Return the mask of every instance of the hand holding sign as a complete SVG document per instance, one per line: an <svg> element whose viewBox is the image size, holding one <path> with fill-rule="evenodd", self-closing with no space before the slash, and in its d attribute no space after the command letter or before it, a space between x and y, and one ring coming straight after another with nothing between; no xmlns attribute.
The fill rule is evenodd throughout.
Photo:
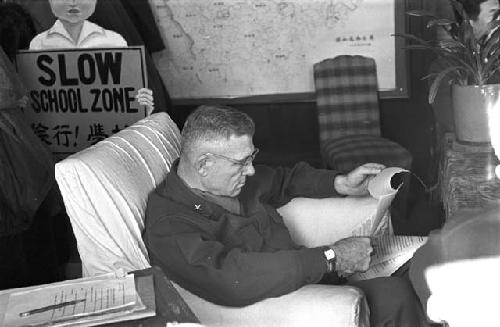
<svg viewBox="0 0 500 327"><path fill-rule="evenodd" d="M146 115L149 116L154 110L154 101L153 94L152 90L151 90L147 88L142 88L138 90L138 95L137 93L136 98L139 104L146 106L147 111Z"/></svg>

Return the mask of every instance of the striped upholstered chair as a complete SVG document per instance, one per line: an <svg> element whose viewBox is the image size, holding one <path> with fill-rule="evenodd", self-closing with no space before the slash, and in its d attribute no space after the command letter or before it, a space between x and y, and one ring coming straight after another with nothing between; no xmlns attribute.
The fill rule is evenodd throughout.
<svg viewBox="0 0 500 327"><path fill-rule="evenodd" d="M322 158L329 168L345 171L349 171L367 162L377 162L390 166L394 166L411 169L412 157L408 150L393 141L381 137L379 113L377 75L375 59L357 55L341 55L331 59L326 59L313 65L314 76Z"/></svg>

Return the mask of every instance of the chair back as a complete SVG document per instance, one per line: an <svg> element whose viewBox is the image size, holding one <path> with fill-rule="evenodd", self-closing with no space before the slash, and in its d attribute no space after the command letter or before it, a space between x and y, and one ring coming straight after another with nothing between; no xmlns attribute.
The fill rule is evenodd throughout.
<svg viewBox="0 0 500 327"><path fill-rule="evenodd" d="M90 276L122 268L128 271L149 267L148 254L142 238L144 219L148 196L165 177L175 159L180 155L180 134L178 128L166 113L157 113L141 120L112 136L57 163L55 167L55 174L76 239L79 253L82 261L83 275Z"/></svg>
<svg viewBox="0 0 500 327"><path fill-rule="evenodd" d="M357 55L341 55L334 58L326 59L313 66L320 137L320 142L348 135L357 135L364 134L380 136L380 120L378 98L378 89L376 65L374 58Z"/></svg>

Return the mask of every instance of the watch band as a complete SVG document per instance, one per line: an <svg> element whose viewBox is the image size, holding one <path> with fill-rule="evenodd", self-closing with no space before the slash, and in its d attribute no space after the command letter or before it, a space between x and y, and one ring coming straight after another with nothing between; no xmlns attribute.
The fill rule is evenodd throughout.
<svg viewBox="0 0 500 327"><path fill-rule="evenodd" d="M327 268L327 272L331 272L335 270L336 260L336 254L334 250L330 248L327 248L323 253L326 260Z"/></svg>

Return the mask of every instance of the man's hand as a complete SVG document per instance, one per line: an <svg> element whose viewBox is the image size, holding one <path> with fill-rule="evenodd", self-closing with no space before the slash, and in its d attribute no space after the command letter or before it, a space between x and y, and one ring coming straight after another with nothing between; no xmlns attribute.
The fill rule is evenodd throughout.
<svg viewBox="0 0 500 327"><path fill-rule="evenodd" d="M373 249L371 245L371 239L368 237L350 237L339 240L329 247L335 251L336 257L336 265L335 269L339 276L349 276L357 272L363 272L367 270L369 266Z"/></svg>
<svg viewBox="0 0 500 327"><path fill-rule="evenodd" d="M136 98L140 105L145 105L147 110L147 116L148 116L153 112L154 108L154 102L153 91L150 89L146 88L142 88L138 90L138 95L137 93Z"/></svg>
<svg viewBox="0 0 500 327"><path fill-rule="evenodd" d="M339 194L348 195L360 196L368 194L367 186L369 181L377 174L381 172L385 167L384 165L376 163L368 163L354 169L346 175L336 175L334 182L334 188Z"/></svg>

